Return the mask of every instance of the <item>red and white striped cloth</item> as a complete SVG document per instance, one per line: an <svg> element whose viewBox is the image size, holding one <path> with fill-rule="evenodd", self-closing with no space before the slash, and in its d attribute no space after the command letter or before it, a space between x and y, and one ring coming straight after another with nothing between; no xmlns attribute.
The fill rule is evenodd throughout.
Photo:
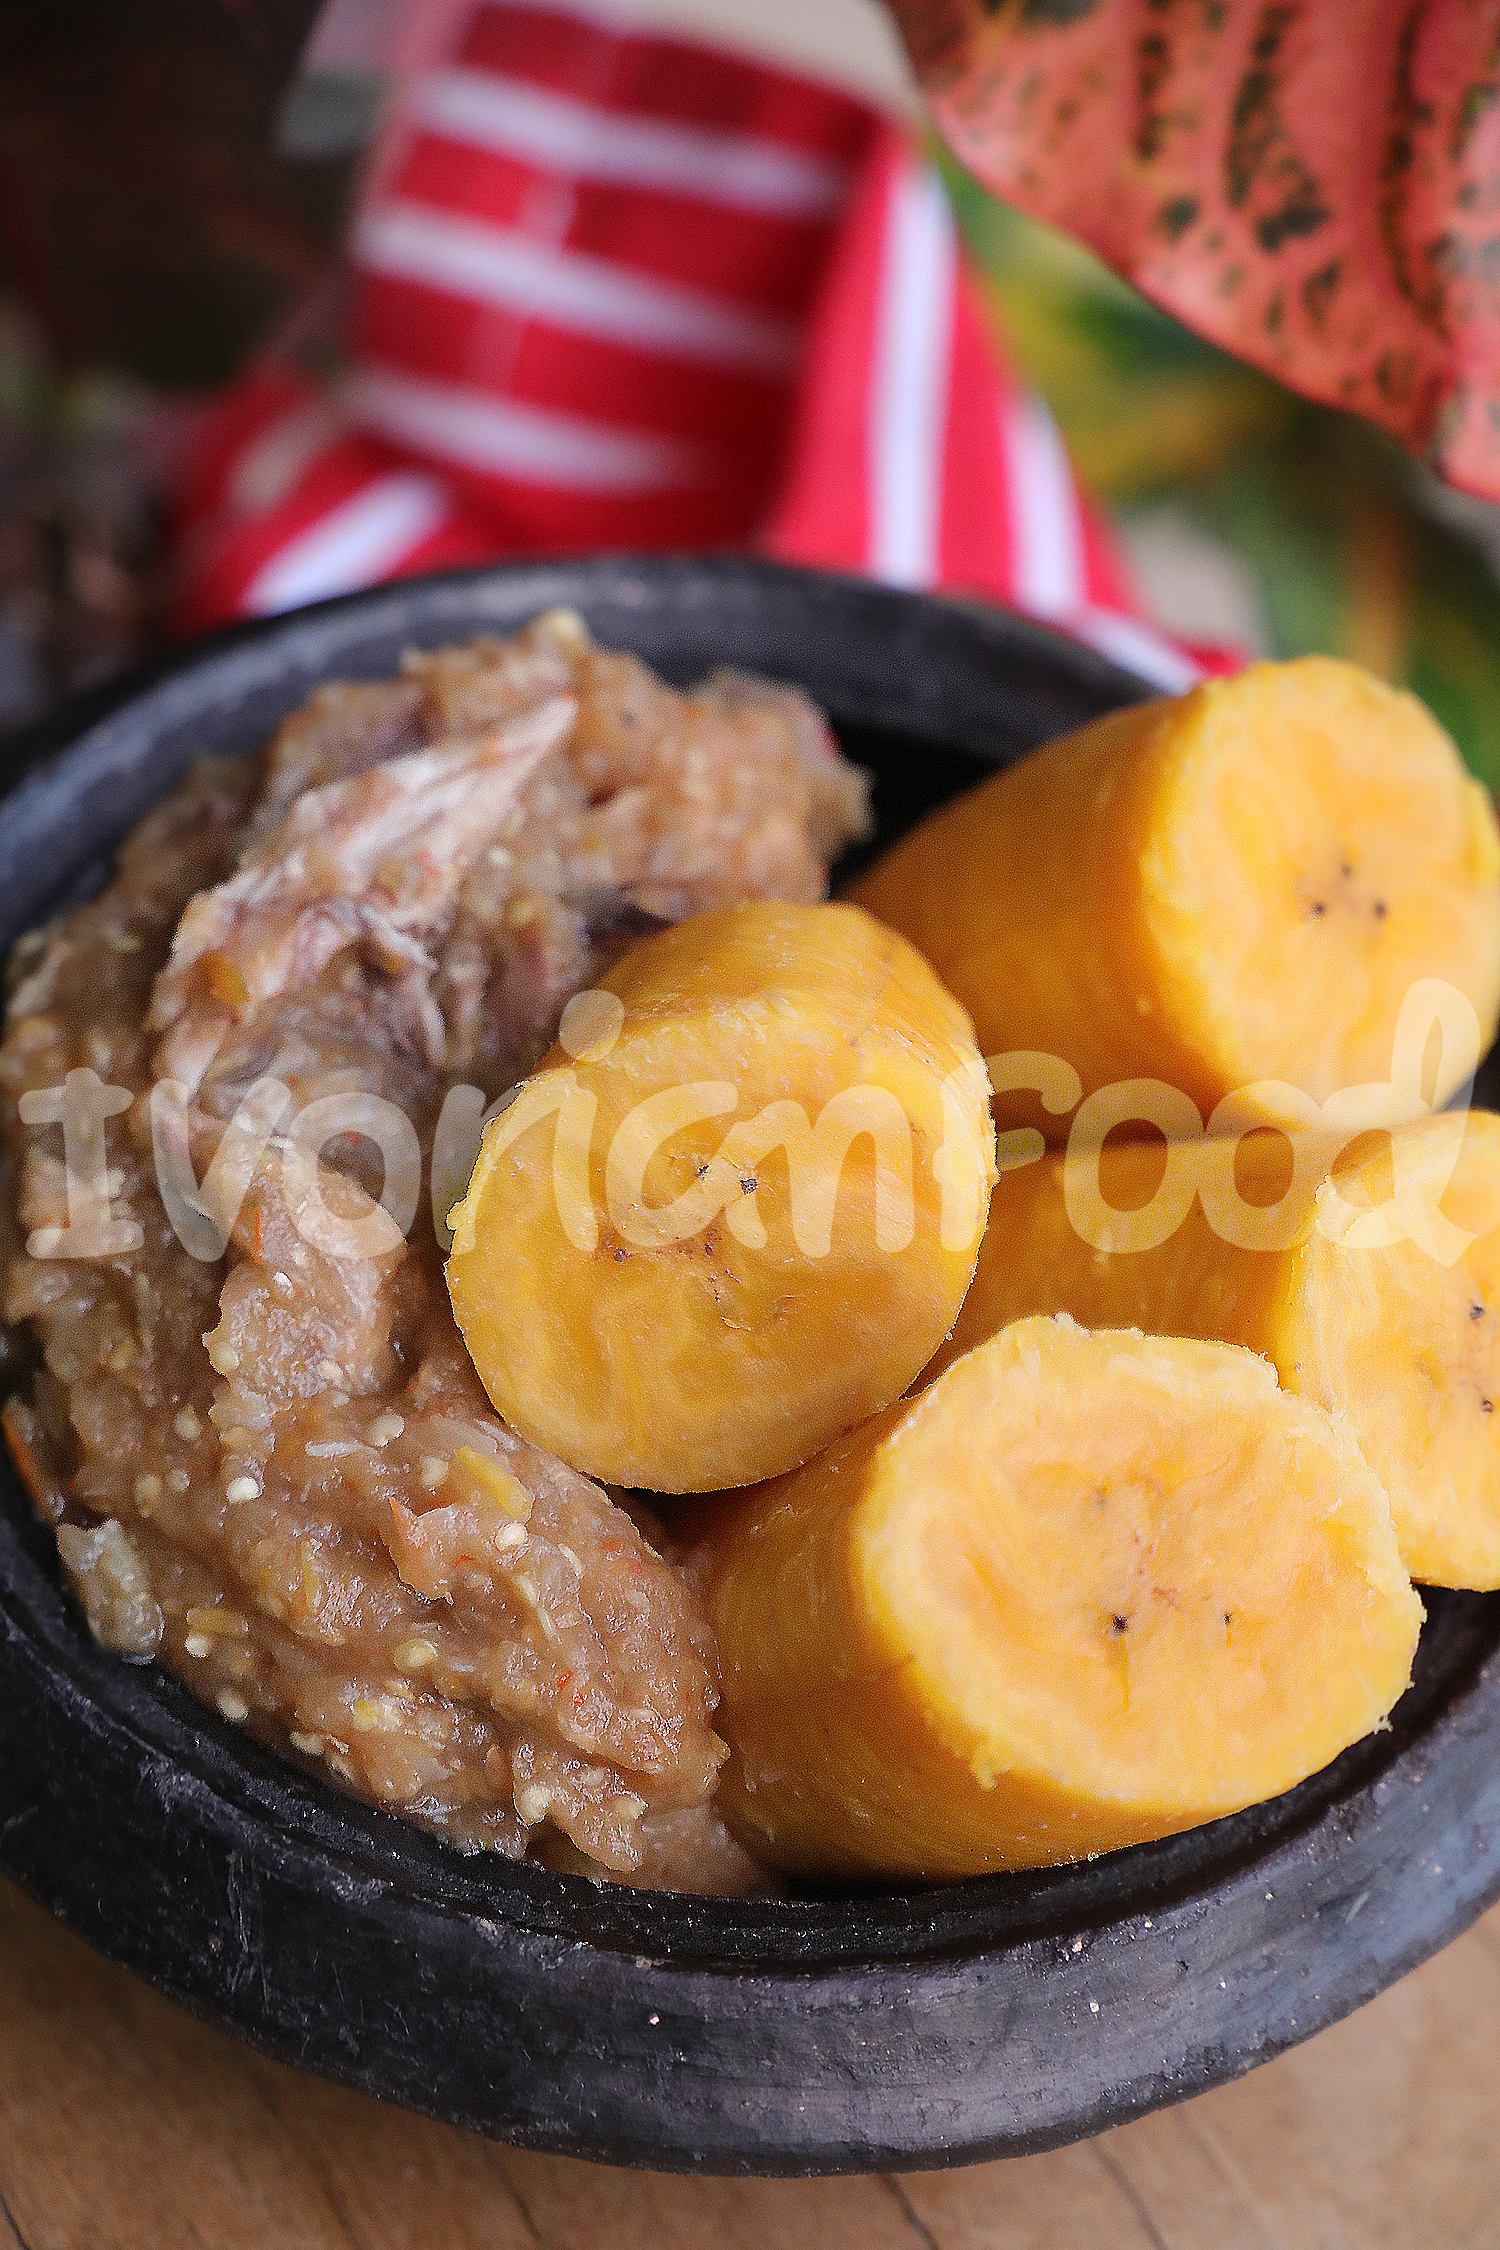
<svg viewBox="0 0 1500 2250"><path fill-rule="evenodd" d="M419 80L402 105L355 226L349 366L327 387L281 364L254 369L211 412L181 495L182 627L274 611L392 577L466 561L607 549L750 546L789 559L991 597L1059 624L1173 690L1199 676L1199 663L1137 617L1101 525L1081 499L1047 409L1007 374L980 319L941 182L889 120L844 94L731 53L634 28L597 0L562 6L487 0L470 17L451 61Z"/></svg>

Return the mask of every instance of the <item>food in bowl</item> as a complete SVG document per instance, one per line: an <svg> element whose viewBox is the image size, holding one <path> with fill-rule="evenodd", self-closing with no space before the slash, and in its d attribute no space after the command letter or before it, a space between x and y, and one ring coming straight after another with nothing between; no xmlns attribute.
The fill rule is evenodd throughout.
<svg viewBox="0 0 1500 2250"><path fill-rule="evenodd" d="M667 1494L744 1486L798 1465L906 1390L952 1328L973 1274L995 1174L987 1079L968 1018L908 943L854 907L749 904L706 913L633 947L589 996L600 1029L589 1051L570 1054L569 1027L515 1102L489 1124L467 1193L453 1213L448 1282L461 1332L492 1401L510 1427L600 1479ZM581 1108L587 1133L574 1182L557 1176L570 1116Z"/></svg>
<svg viewBox="0 0 1500 2250"><path fill-rule="evenodd" d="M1030 883L1037 825L995 830L981 789L943 847L966 921L952 989L902 932L904 846L866 880L884 915L823 900L832 861L867 828L866 786L802 695L729 673L683 695L556 613L513 637L410 657L395 680L322 689L255 761L205 764L124 844L110 888L17 949L0 1073L10 1165L0 1221L11 1348L40 1355L3 1415L10 1448L97 1638L128 1656L160 1658L222 1714L452 1842L642 1884L726 1892L830 1875L950 1876L1096 1851L1216 1816L1301 1778L1383 1719L1406 1681L1421 1608L1398 1559L1389 1498L1338 1419L1230 1344L999 1322L940 1360L979 1257L1005 1262L977 1014L998 1085L1035 1084L1055 1121L1087 1113L1082 1067L1005 1034L1004 991L972 986ZM1454 861L1464 928L1500 928L1500 873ZM1035 917L1036 989L1078 998L1056 921ZM1134 1601L1081 1628L1141 1542L1182 1565L1147 1570ZM1153 1747L1108 1699L1137 1665ZM1334 1049L1353 1053L1354 980L1330 1002ZM1172 745L1193 699L1158 708L1142 739ZM1105 889L1081 967L1111 957ZM1176 1695L1205 1718L1192 1743L1163 1717ZM1009 1170L1040 1156L1040 1136L1005 1136ZM1177 1088L1172 1116L1202 1140L1196 1096ZM1045 1580L1053 1639L1025 1622ZM930 913L938 860L921 859L921 913Z"/></svg>
<svg viewBox="0 0 1500 2250"><path fill-rule="evenodd" d="M1069 1157L1060 1153L1006 1175L996 1192L973 1286L926 1379L1023 1314L1065 1312L1091 1327L1131 1325L1156 1335L1198 1336L1247 1345L1273 1364L1284 1387L1346 1418L1389 1497L1403 1564L1422 1584L1477 1590L1500 1589L1500 1116L1479 1111L1424 1119L1355 1142L1339 1157L1307 1134L1297 1175L1281 1134L1199 1144L1187 1152L1199 1175L1196 1199L1161 1241L1130 1241L1164 1182L1160 1141L1108 1146L1093 1156L1109 1234L1083 1238L1069 1213Z"/></svg>
<svg viewBox="0 0 1500 2250"><path fill-rule="evenodd" d="M712 1635L658 1521L508 1430L492 1410L454 1323L433 1226L401 1229L360 1181L366 1141L334 1140L326 1163L274 1127L287 1118L351 1095L377 1095L410 1124L426 1163L450 1086L472 1085L481 1104L514 1083L552 1042L563 1007L642 933L730 900L816 900L836 851L867 827L866 786L802 696L728 675L684 696L630 657L596 649L576 618L555 614L514 637L409 658L396 680L322 689L255 760L205 763L124 843L110 887L17 948L0 1072L11 1160L4 1204L5 1319L39 1346L41 1364L7 1416L11 1445L99 1638L129 1654L158 1656L219 1712L312 1760L334 1781L470 1847L545 1851L636 1880L735 1890L757 1876L712 1809L720 1760ZM60 1091L83 1071L117 1092L107 1122L106 1235L71 1239Z"/></svg>
<svg viewBox="0 0 1500 2250"><path fill-rule="evenodd" d="M1209 1118L1219 1102L1265 1081L1286 1082L1318 1104L1340 1088L1386 1076L1401 1010L1414 980L1441 977L1471 1001L1487 1046L1500 1016L1500 834L1492 801L1423 704L1346 662L1312 657L1248 670L1106 716L1003 771L902 838L856 885L850 895L911 939L973 1016L984 1051L1028 1048L1066 1059L1088 1094L1145 1076L1170 1084ZM1448 1100L1466 1075L1458 1044L1450 1042L1434 1100ZM1043 1119L1048 1138L1066 1137L1066 1123Z"/></svg>
<svg viewBox="0 0 1500 2250"><path fill-rule="evenodd" d="M1346 1427L1282 1390L1266 1361L1235 1346L1082 1329L1065 1317L1021 1320L962 1356L927 1389L849 1432L807 1468L716 1507L705 1580L724 1684L719 1724L734 1747L720 1790L735 1827L770 1864L792 1873L955 1875L1073 1860L1186 1828L1279 1793L1381 1723L1407 1683L1423 1612L1397 1551L1387 1499Z"/></svg>

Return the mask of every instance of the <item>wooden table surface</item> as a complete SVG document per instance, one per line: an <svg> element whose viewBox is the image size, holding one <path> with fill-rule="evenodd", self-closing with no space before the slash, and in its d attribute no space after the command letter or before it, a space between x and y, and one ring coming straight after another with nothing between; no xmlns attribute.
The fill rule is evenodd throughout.
<svg viewBox="0 0 1500 2250"><path fill-rule="evenodd" d="M1494 2250L1500 2243L1500 1911L1358 2015L1238 2083L1065 2151L953 2171L813 2182L692 2180L612 2170L505 2150L269 2063L191 2019L65 1933L10 1885L0 1882L0 2250L374 2250L788 2250L1329 2250Z"/></svg>

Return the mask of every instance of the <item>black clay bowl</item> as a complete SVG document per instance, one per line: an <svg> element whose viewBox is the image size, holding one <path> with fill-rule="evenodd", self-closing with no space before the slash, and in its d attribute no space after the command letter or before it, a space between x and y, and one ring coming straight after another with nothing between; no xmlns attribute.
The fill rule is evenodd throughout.
<svg viewBox="0 0 1500 2250"><path fill-rule="evenodd" d="M340 1799L204 1711L164 1674L99 1653L61 1592L49 1542L7 1476L0 1524L0 1861L63 1920L176 1999L275 2055L496 2137L555 2151L659 2167L799 2173L945 2162L1054 2145L1230 2078L1351 2010L1453 1936L1500 1892L1500 1598L1433 1596L1412 1687L1385 1731L1285 1798L1185 1836L1074 1868L893 1895L725 1903L634 1893L453 1852L391 1818ZM1010 616L745 562L668 560L500 570L385 589L237 633L189 652L19 779L0 805L0 940L8 941L96 880L121 836L202 751L250 749L322 679L386 673L404 648L510 627L558 602L681 681L725 660L801 683L829 709L847 750L874 770L885 840L998 762L1145 691L1092 655Z"/></svg>

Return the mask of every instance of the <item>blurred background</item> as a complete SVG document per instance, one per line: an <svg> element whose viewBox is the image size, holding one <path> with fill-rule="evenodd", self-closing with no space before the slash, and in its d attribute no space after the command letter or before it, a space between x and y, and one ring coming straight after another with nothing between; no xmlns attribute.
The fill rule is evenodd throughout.
<svg viewBox="0 0 1500 2250"><path fill-rule="evenodd" d="M1500 779L1500 510L1452 491L1366 424L1304 400L1202 343L1065 238L995 202L938 149L891 18L872 0L589 0L572 9L484 0L58 0L0 23L0 730L13 731L190 632L416 568L591 546L743 544L1024 606L1140 661L1167 687L1253 654L1345 653L1423 695L1491 787ZM856 393L889 417L931 424L927 484L872 454L863 517L850 519L836 440ZM988 489L964 493L963 423L984 383L1006 430ZM969 266L944 310L944 224L921 197L939 176ZM717 467L668 475L670 449Z"/></svg>

